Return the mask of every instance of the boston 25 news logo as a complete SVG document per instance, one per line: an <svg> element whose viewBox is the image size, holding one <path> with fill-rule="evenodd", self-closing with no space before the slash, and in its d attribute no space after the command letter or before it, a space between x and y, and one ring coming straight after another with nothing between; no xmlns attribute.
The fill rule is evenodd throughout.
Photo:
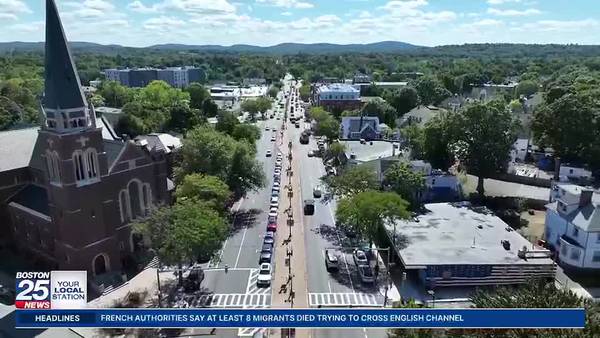
<svg viewBox="0 0 600 338"><path fill-rule="evenodd" d="M16 272L16 292L15 307L18 309L74 309L85 308L87 301L87 271L52 271L50 272Z"/></svg>

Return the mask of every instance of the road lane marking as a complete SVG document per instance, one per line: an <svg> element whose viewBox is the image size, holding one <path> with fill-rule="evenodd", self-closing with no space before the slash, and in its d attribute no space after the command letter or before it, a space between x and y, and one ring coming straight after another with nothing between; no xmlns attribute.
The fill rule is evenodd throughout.
<svg viewBox="0 0 600 338"><path fill-rule="evenodd" d="M317 307L321 306L326 307L381 307L384 301L383 297L378 294L356 293L309 293L309 307Z"/></svg>
<svg viewBox="0 0 600 338"><path fill-rule="evenodd" d="M243 234L242 241L241 241L237 256L235 264L235 266L233 267L237 268L239 260L243 246L244 243L247 230L248 229L246 225L245 226Z"/></svg>

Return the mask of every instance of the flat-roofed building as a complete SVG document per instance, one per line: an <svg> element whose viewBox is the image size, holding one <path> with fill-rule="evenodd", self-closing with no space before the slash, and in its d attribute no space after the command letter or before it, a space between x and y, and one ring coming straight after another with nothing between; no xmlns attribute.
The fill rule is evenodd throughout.
<svg viewBox="0 0 600 338"><path fill-rule="evenodd" d="M530 279L554 279L556 267L549 250L533 245L485 207L473 207L467 201L457 203L434 203L425 205L425 212L410 220L405 220L386 225L386 231L404 269L416 270L420 281L428 288L451 286L511 285L527 283Z"/></svg>
<svg viewBox="0 0 600 338"><path fill-rule="evenodd" d="M326 110L330 110L334 108L343 109L359 109L362 104L360 96L360 90L351 85L338 83L334 83L332 84L320 85L315 87L313 91L313 101L316 105L321 106Z"/></svg>

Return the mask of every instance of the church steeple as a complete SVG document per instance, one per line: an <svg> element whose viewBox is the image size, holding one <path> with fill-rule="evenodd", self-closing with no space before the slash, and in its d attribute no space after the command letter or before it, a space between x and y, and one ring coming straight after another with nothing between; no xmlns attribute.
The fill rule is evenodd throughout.
<svg viewBox="0 0 600 338"><path fill-rule="evenodd" d="M45 55L45 88L43 102L47 128L61 132L69 132L90 127L95 127L95 120L94 113L88 108L88 104L81 87L77 70L73 61L56 5L54 0L46 0L46 32Z"/></svg>

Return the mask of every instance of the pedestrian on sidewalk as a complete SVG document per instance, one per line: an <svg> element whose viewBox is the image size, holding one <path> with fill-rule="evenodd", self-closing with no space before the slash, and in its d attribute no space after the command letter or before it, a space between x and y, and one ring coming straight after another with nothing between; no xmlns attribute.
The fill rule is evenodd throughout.
<svg viewBox="0 0 600 338"><path fill-rule="evenodd" d="M379 278L378 277L379 271L379 265L378 262L375 266L374 270L375 274L375 279Z"/></svg>

